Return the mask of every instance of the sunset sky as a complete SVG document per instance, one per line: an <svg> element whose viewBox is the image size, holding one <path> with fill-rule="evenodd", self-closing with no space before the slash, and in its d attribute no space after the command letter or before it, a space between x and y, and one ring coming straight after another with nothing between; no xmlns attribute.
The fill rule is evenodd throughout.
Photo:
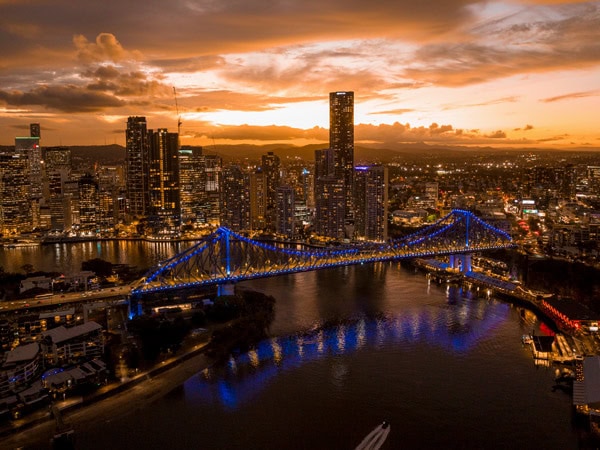
<svg viewBox="0 0 600 450"><path fill-rule="evenodd" d="M28 135L30 122L41 122L43 145L124 144L124 128L129 115L146 115L149 127L177 131L176 90L183 144L289 143L298 145L328 142L328 94L332 91L355 91L356 144L371 143L390 148L399 143L417 142L533 148L600 148L600 1L536 0L488 1L466 0L237 0L0 0L0 145L12 145L16 136Z"/></svg>

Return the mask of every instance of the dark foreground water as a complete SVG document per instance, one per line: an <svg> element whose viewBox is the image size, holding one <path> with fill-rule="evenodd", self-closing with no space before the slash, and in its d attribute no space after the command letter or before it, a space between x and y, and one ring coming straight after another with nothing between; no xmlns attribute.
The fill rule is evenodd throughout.
<svg viewBox="0 0 600 450"><path fill-rule="evenodd" d="M80 449L353 449L370 430L385 419L392 425L385 449L578 449L577 435L571 423L571 396L553 389L553 369L535 367L529 350L521 345L522 334L543 328L532 314L499 301L466 295L460 289L428 284L424 276L388 263L319 271L246 282L244 286L265 292L277 298L276 317L270 329L272 337L252 351L232 357L227 366L200 372L161 400L118 421L104 422L76 437Z"/></svg>

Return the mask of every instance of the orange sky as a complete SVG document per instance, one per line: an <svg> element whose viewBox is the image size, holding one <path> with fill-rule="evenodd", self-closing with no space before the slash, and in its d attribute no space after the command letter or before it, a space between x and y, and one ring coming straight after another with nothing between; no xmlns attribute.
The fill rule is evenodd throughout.
<svg viewBox="0 0 600 450"><path fill-rule="evenodd" d="M145 115L150 128L178 129L173 87L176 87L182 124L182 144L210 145L228 143L328 143L328 92L338 90L355 91L355 140L392 148L395 144L415 142L533 148L600 148L600 134L597 116L600 109L600 3L547 0L478 1L474 0L333 0L329 1L303 0L173 0L166 2L107 0L0 0L0 144L13 145L15 136L27 135L29 122L42 123L42 145L124 144L124 126L129 115Z"/></svg>

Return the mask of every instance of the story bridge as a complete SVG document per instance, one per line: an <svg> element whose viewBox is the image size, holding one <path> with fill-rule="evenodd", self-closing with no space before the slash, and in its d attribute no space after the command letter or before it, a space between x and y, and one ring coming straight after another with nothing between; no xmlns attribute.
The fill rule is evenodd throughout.
<svg viewBox="0 0 600 450"><path fill-rule="evenodd" d="M342 246L318 248L301 245L269 242L254 240L222 227L174 257L158 264L135 284L131 292L132 297L140 298L147 294L197 287L230 284L251 279L349 265L445 255L449 255L451 266L466 271L470 270L470 257L472 253L493 249L514 247L513 241L507 233L492 226L466 210L454 210L433 224L405 237L383 243L368 242Z"/></svg>

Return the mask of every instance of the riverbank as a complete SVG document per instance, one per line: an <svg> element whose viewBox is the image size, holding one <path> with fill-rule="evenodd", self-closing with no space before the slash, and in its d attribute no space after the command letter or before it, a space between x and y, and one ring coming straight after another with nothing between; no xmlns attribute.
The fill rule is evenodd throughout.
<svg viewBox="0 0 600 450"><path fill-rule="evenodd" d="M147 371L139 373L127 380L109 383L85 397L72 397L62 401L54 402L54 406L60 411L63 421L75 430L75 440L78 433L84 432L87 427L96 425L100 422L107 422L121 418L163 396L195 374L210 366L214 360L204 355L208 342L203 342L181 353L161 362ZM22 419L7 423L0 428L0 449L13 449L17 448L32 449L48 448L49 443L56 430L56 423L49 409L30 414Z"/></svg>

